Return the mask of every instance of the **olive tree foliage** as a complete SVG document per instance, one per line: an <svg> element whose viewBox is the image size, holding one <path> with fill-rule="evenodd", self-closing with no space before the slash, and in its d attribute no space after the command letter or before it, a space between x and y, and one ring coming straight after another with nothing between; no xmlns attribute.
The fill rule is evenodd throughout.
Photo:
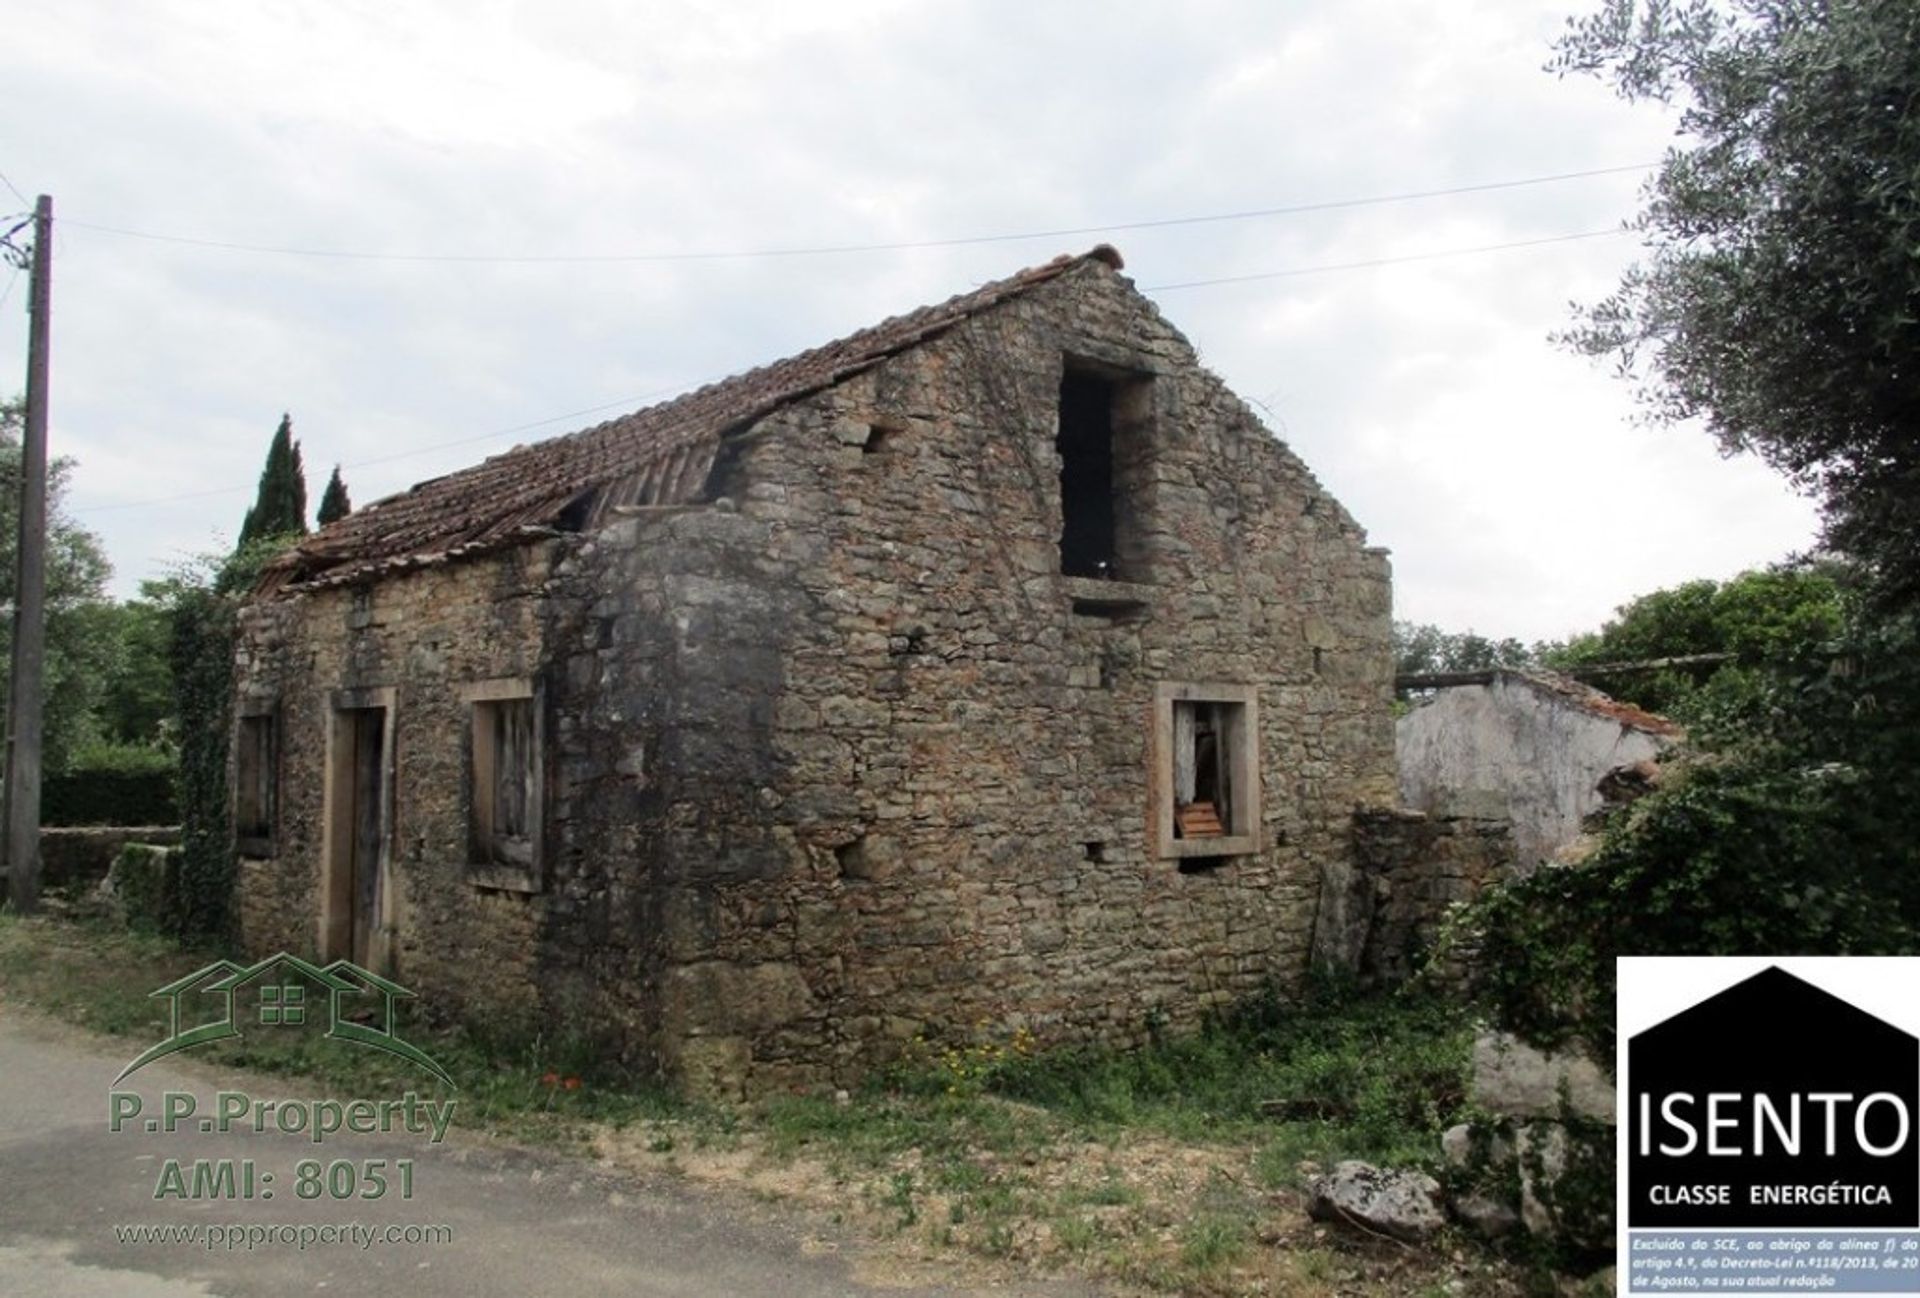
<svg viewBox="0 0 1920 1298"><path fill-rule="evenodd" d="M1602 76L1629 100L1657 102L1678 110L1678 138L1650 182L1636 223L1648 250L1609 298L1585 308L1565 339L1590 354L1613 357L1639 384L1646 407L1661 420L1701 419L1728 453L1756 453L1822 502L1828 544L1863 561L1881 599L1912 607L1920 596L1920 358L1920 5L1887 0L1605 0L1597 14L1570 22L1550 66L1559 73Z"/></svg>

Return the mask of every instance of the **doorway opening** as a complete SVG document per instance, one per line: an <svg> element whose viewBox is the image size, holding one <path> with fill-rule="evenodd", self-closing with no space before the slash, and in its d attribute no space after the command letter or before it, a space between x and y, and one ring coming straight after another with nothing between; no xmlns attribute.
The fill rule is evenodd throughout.
<svg viewBox="0 0 1920 1298"><path fill-rule="evenodd" d="M327 959L345 958L366 969L380 973L391 969L392 939L390 856L392 808L392 732L390 691L354 691L337 701L331 715L326 792L326 838L322 950Z"/></svg>

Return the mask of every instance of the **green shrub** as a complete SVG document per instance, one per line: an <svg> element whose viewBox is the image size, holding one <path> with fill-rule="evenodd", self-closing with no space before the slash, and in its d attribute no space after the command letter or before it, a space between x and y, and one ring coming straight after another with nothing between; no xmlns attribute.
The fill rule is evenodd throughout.
<svg viewBox="0 0 1920 1298"><path fill-rule="evenodd" d="M1543 1044L1578 1035L1607 1055L1613 1038L1615 957L1637 955L1906 953L1920 948L1920 757L1911 738L1920 728L1920 632L1912 618L1859 615L1836 645L1719 678L1702 693L1695 739L1709 749L1609 826L1597 851L1577 868L1549 869L1486 893L1469 914L1463 930L1481 943L1479 985L1496 1018Z"/></svg>
<svg viewBox="0 0 1920 1298"><path fill-rule="evenodd" d="M177 761L170 752L146 745L99 743L78 750L69 769L46 776L42 792L42 824L56 826L99 825L172 825L180 821L175 791Z"/></svg>
<svg viewBox="0 0 1920 1298"><path fill-rule="evenodd" d="M177 753L171 748L152 744L109 741L99 741L84 745L76 751L69 766L70 770L135 774L172 774L178 767Z"/></svg>
<svg viewBox="0 0 1920 1298"><path fill-rule="evenodd" d="M1456 1120L1465 1104L1472 1026L1457 1004L1413 993L1361 996L1322 986L1302 1004L1265 997L1186 1036L1165 1036L1135 1051L1069 1048L1005 1058L986 1081L990 1090L1099 1125L1146 1125L1189 1139L1256 1137L1273 1141L1271 1180L1286 1181L1302 1159L1364 1158L1376 1161L1432 1164L1439 1132Z"/></svg>

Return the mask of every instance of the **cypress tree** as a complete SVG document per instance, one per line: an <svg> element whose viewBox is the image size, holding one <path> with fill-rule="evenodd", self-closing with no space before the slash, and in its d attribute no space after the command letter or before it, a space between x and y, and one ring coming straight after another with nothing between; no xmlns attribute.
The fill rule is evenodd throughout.
<svg viewBox="0 0 1920 1298"><path fill-rule="evenodd" d="M255 503L246 514L239 537L240 549L261 538L306 533L306 488L299 444L292 437L290 415L284 414L270 445L260 480Z"/></svg>
<svg viewBox="0 0 1920 1298"><path fill-rule="evenodd" d="M340 466L336 464L324 490L317 513L317 523L323 527L349 514L352 508L347 488L341 476Z"/></svg>

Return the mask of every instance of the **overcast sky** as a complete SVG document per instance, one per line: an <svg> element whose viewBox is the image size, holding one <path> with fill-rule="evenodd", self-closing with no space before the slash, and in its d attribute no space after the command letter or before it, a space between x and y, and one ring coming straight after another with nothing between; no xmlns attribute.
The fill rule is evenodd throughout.
<svg viewBox="0 0 1920 1298"><path fill-rule="evenodd" d="M22 191L56 196L54 449L79 461L69 506L106 540L122 594L184 557L231 543L280 412L292 412L314 501L336 460L359 504L531 439L568 431L1105 238L1123 250L1128 272L1394 556L1398 616L1532 640L1593 626L1637 592L1776 560L1811 543L1814 511L1755 460L1723 460L1700 430L1639 427L1627 384L1549 341L1575 301L1603 296L1637 248L1622 234L1361 268L1313 269L1613 230L1633 212L1644 171L1291 215L894 250L647 261L512 261L499 258L715 253L949 240L1231 213L1632 166L1658 158L1672 129L1659 113L1541 70L1569 7L1532 0L1221 0L1217 3L535 3L65 1L14 8L1 49L0 170ZM0 390L18 390L25 372L24 275L0 309ZM140 238L90 227L273 248L479 261L300 256ZM1304 270L1312 272L1182 289L1191 281Z"/></svg>

